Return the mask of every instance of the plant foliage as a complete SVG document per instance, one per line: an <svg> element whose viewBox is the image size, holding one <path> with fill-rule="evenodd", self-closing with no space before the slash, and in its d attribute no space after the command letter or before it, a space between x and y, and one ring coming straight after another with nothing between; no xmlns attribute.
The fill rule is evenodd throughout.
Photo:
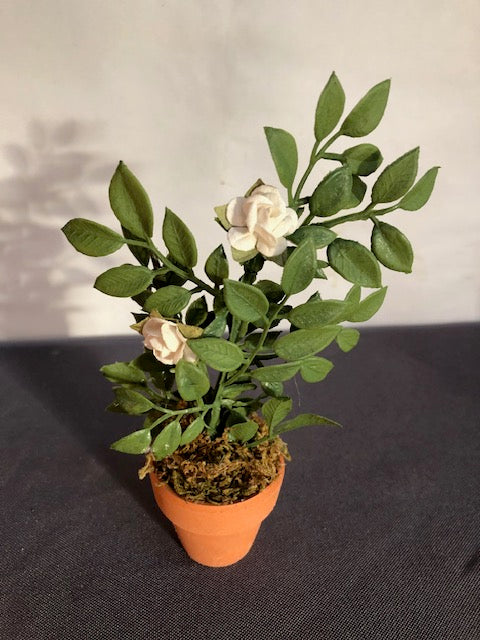
<svg viewBox="0 0 480 640"><path fill-rule="evenodd" d="M195 238L182 218L166 207L161 229L162 247L154 242L154 218L150 201L140 181L122 161L111 179L109 194L111 207L119 224L116 230L83 218L74 218L62 230L75 249L88 256L106 256L126 245L139 264L124 264L109 269L97 277L94 287L110 296L131 297L137 305L133 328L144 336L146 350L132 362L116 362L102 367L101 372L114 386L115 399L108 409L134 416L143 421L136 430L113 443L112 448L126 453L147 454L158 464L163 460L173 473L181 465L174 452L185 450L200 455L194 446L239 447L248 459L278 441L278 435L308 425L339 426L335 421L320 415L304 414L291 417L292 401L285 393L283 383L298 375L309 384L322 381L334 366L322 353L329 345L345 353L357 346L359 331L342 323L366 322L381 308L388 287L382 285L382 269L410 273L414 256L410 242L398 226L382 220L385 215L397 211L416 211L428 203L439 169L434 166L417 180L419 149L410 150L391 162L375 177L384 160L381 150L369 141L352 146L349 139L367 136L379 125L387 105L390 83L388 79L372 87L344 117L345 93L334 72L318 98L313 125L314 141L308 165L300 176L297 144L292 134L280 128L265 127L267 142L281 184L285 187L288 206L284 238L274 238L281 252L260 250L270 238L264 229L241 227L248 241L244 248L232 247L232 257L244 270L240 279L232 279L228 257L222 244L211 250L202 269L208 280L196 268L199 257ZM259 179L246 193L245 197L215 208L216 218L229 239L236 233L231 210L270 188ZM334 273L353 285L344 300L322 299L318 285ZM371 225L371 246L340 236L340 227L353 222ZM319 160L334 164L306 193L305 186ZM261 271L268 259L278 266L278 281L262 279ZM211 476L206 474L204 495L214 503L218 498L210 487ZM339 138L347 138L347 148L334 153L329 149ZM314 283L316 291L308 300L294 298ZM188 495L190 484L186 471L178 490ZM290 329L286 332L274 330L281 320ZM257 421L257 411L262 413L264 422ZM298 221L292 234L292 216ZM252 232L258 244L252 248Z"/></svg>

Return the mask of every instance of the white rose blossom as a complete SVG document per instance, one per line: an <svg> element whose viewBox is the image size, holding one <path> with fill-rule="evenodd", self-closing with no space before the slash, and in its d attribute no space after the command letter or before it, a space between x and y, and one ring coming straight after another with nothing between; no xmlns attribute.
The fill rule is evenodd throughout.
<svg viewBox="0 0 480 640"><path fill-rule="evenodd" d="M155 358L161 362L168 365L174 365L181 359L191 362L196 361L196 356L186 343L187 339L183 336L178 327L175 323L162 318L154 317L150 317L145 323L142 328L142 333L145 339L144 346L152 350Z"/></svg>
<svg viewBox="0 0 480 640"><path fill-rule="evenodd" d="M254 190L250 196L234 198L228 203L226 213L227 220L232 226L228 232L228 239L232 247L241 251L248 251L256 249L267 258L279 255L284 251L287 245L285 237L294 232L298 225L298 217L293 209L287 208L278 191L275 187L268 185L261 185Z"/></svg>

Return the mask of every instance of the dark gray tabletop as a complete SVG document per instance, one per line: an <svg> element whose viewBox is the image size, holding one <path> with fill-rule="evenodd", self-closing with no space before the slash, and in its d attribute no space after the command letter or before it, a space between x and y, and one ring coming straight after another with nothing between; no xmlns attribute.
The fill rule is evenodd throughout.
<svg viewBox="0 0 480 640"><path fill-rule="evenodd" d="M136 419L103 412L111 397L110 385L96 372L101 364L134 357L140 345L136 337L2 345L1 350L1 464L2 526L0 639L224 640L396 639L475 640L480 639L480 475L479 326L457 326L364 330L358 347L349 354L334 353L335 371L320 385L291 385L296 411L316 411L344 423L343 430L313 427L294 432L286 437L293 455L276 509L263 526L251 553L236 566L214 570L190 562L155 505L148 485L135 477L141 459L109 451L108 445L137 424Z"/></svg>

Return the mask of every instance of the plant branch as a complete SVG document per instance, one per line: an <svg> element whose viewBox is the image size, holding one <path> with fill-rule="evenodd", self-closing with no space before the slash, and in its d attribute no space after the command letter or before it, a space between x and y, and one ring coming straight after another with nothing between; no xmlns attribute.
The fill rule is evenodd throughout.
<svg viewBox="0 0 480 640"><path fill-rule="evenodd" d="M155 406L156 409L163 412L165 414L159 418L148 428L152 428L164 420L172 416L180 416L185 415L191 413L202 412L213 407L213 404L202 404L202 406L199 405L194 407L190 407L186 409L178 410L169 410L164 407Z"/></svg>
<svg viewBox="0 0 480 640"><path fill-rule="evenodd" d="M361 220L367 220L373 216L381 216L397 209L397 204L384 209L376 210L373 208L375 204L370 203L364 210L332 219L322 223L323 227L331 228L340 224Z"/></svg>
<svg viewBox="0 0 480 640"><path fill-rule="evenodd" d="M289 296L286 296L264 327L263 331L258 343L245 363L231 378L226 381L226 386L230 385L242 375L245 374L248 369L263 346L272 324L286 304L288 300Z"/></svg>
<svg viewBox="0 0 480 640"><path fill-rule="evenodd" d="M312 150L308 167L300 180L293 198L293 203L296 207L300 198L302 190L316 163L322 158L327 158L327 156L336 155L338 154L328 154L324 155L329 146L340 137L341 133L337 132L329 138L321 148L317 151L320 142L315 143ZM332 157L327 159L333 159Z"/></svg>
<svg viewBox="0 0 480 640"><path fill-rule="evenodd" d="M163 264L178 275L192 282L215 297L219 294L219 291L215 289L207 283L195 276L194 274L187 271L176 265L160 252L149 238L146 242L127 239L125 241L129 245L140 246L149 249L156 257L160 259Z"/></svg>

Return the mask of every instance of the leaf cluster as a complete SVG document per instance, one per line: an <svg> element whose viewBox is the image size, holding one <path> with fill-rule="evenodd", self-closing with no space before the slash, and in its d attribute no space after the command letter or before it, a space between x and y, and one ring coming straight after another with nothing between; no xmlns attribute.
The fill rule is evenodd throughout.
<svg viewBox="0 0 480 640"><path fill-rule="evenodd" d="M206 261L201 276L197 270L198 254L195 238L182 218L166 207L161 229L162 247L153 242L154 220L150 199L140 182L122 161L116 169L109 187L110 206L119 224L119 231L80 217L69 221L62 230L71 244L80 252L92 257L109 255L126 245L136 262L110 268L96 278L94 287L107 295L132 298L138 307L133 328L140 332L146 319L154 315L174 322L198 360L179 360L175 366L162 363L147 349L133 361L104 365L101 372L114 386L114 400L109 410L142 417L143 427L117 441L111 447L124 453L151 453L159 462L200 436L223 437L251 448L273 440L283 433L308 425L339 425L333 420L313 413L288 418L293 405L282 384L297 375L310 384L322 381L333 368L333 362L319 354L334 342L344 353L357 346L359 330L343 324L368 321L381 307L388 287L382 285L382 269L411 273L414 253L408 239L398 227L382 220L385 215L395 211L416 211L426 204L434 188L438 167L433 167L417 180L419 148L411 149L384 167L382 151L370 142L363 142L334 153L328 150L339 138L359 138L371 134L383 118L391 85L388 79L374 86L344 116L345 94L338 77L333 72L318 99L313 126L314 141L307 168L299 177L297 144L292 134L280 128L265 127L266 138L279 179L287 192L288 204L298 215L298 226L283 254L270 259L281 269L278 281L263 279L260 274L267 259L255 250L246 253L232 250L232 259L242 265L243 274L239 280L231 279L229 261L222 244L213 249ZM291 297L328 278L333 271L352 285L344 300L323 299L319 290L305 302L295 304ZM337 227L357 221L372 225L370 246L340 236ZM321 159L334 163L332 167L308 194L304 194L306 182ZM226 205L215 208L217 222L227 231ZM259 423L251 417L261 410L269 431L259 437ZM287 334L275 330L282 319L290 325ZM262 182L258 180L247 192L248 196Z"/></svg>

